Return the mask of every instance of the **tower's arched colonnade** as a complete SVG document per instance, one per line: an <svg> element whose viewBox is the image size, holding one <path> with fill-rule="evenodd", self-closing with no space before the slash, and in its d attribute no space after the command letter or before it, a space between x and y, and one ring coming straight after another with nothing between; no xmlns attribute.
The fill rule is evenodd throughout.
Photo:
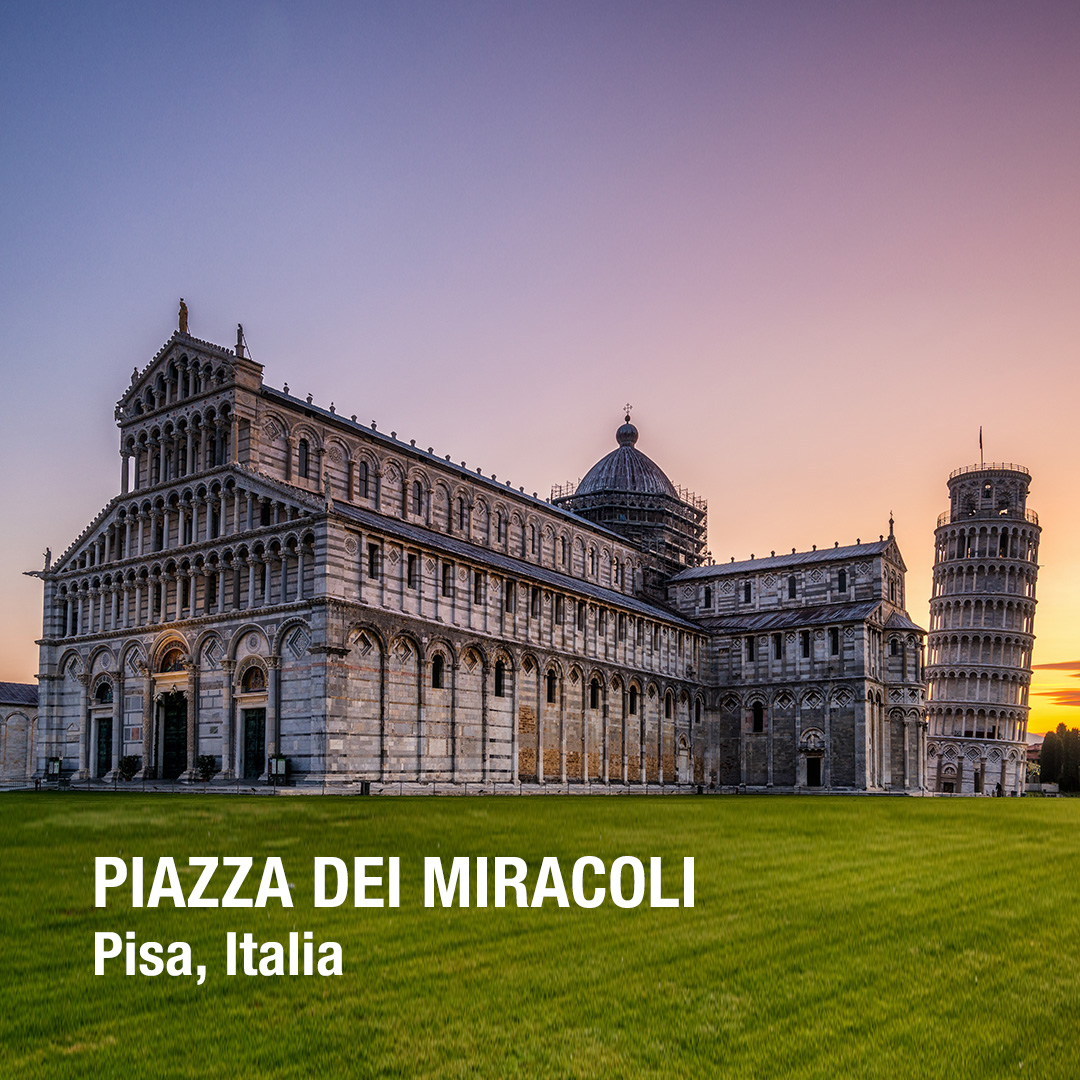
<svg viewBox="0 0 1080 1080"><path fill-rule="evenodd" d="M1022 465L979 464L957 470L949 477L950 509L939 517L935 538L935 556L927 673L930 730L927 751L928 787L939 794L1021 795L1025 781L1028 698L1031 674L1040 528L1037 515L1025 505L1031 476Z"/></svg>

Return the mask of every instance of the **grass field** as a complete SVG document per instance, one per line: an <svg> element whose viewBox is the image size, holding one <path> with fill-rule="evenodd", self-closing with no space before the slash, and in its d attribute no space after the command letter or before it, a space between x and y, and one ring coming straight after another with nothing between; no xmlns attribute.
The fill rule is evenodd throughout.
<svg viewBox="0 0 1080 1080"><path fill-rule="evenodd" d="M709 1076L1038 1077L1077 1075L1080 1013L1080 800L941 800L842 798L259 798L58 794L0 795L0 1074L6 1077L510 1076L699 1077ZM585 855L663 857L677 895L682 856L696 857L696 907L561 909L424 909L422 859L428 855L560 857L567 880L573 859ZM123 888L105 910L94 908L94 856L147 856L147 888L158 855L174 855L190 888L189 855L281 855L298 902L293 910L133 909ZM250 930L259 941L306 929L343 945L344 975L334 978L225 976L225 932ZM395 911L311 907L314 855L402 857L402 906ZM210 972L202 988L192 978L126 976L118 959L101 978L93 974L93 932L135 930L138 940L185 941Z"/></svg>

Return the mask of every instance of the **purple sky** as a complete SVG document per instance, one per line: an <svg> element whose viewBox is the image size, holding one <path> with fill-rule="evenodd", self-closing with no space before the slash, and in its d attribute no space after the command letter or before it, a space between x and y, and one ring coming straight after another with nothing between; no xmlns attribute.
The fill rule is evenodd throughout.
<svg viewBox="0 0 1080 1080"><path fill-rule="evenodd" d="M2 496L17 521L0 535L0 679L29 680L35 672L41 584L19 573L39 566L46 544L59 554L118 488L114 401L172 331L178 297L188 300L193 334L231 346L238 320L268 379L537 491L581 476L610 447L624 401L633 401L643 451L710 502L710 546L717 560L877 537L893 510L908 570L909 610L926 624L934 519L946 506L947 473L978 458L977 427L985 425L987 459L1025 463L1045 529L1035 662L1062 663L1080 656L1073 614L1080 604L1076 551L1078 324L1080 320L1080 5L1061 3L800 3L43 5L8 2L0 10L0 320ZM1032 727L1076 718L1046 696ZM1040 687L1068 686L1070 671L1040 671Z"/></svg>

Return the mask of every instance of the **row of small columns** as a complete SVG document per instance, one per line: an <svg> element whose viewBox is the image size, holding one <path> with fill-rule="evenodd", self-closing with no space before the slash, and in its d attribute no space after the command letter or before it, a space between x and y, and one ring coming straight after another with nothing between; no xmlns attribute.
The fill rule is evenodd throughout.
<svg viewBox="0 0 1080 1080"><path fill-rule="evenodd" d="M209 574L194 567L186 573L172 572L144 581L80 590L73 599L69 596L62 599L62 636L69 637L163 623L225 611L226 574L235 575L231 611L305 599L304 579L308 562L314 557L311 550L301 546L296 549L297 585L294 596L288 595L290 553L286 552L277 557L234 557L233 564L220 566ZM212 573L217 579L215 603L210 605L208 585ZM247 567L248 587L244 598L238 575ZM203 582L202 611L198 610L198 583ZM187 603L183 603L182 584L187 581ZM147 598L146 619L143 615L144 585ZM274 587L274 565L278 567L276 591Z"/></svg>
<svg viewBox="0 0 1080 1080"><path fill-rule="evenodd" d="M132 485L129 466L130 460L134 457L133 489L138 490L212 468L229 460L231 448L236 446L232 419L215 420L201 427L187 426L184 439L177 436L141 442L122 449L121 494L127 494ZM155 459L157 463L156 478L152 467ZM204 437L196 439L196 431L201 432ZM144 462L146 474L145 482L143 478Z"/></svg>
<svg viewBox="0 0 1080 1080"><path fill-rule="evenodd" d="M285 504L256 495L238 487L234 492L217 496L195 497L190 502L130 512L106 531L93 545L94 556L88 565L95 566L148 554L148 548L160 524L164 550L205 542L261 527L262 507L271 506L271 524L276 525L298 518L299 513ZM173 517L177 518L177 544L171 544ZM191 540L185 540L185 533L190 522ZM229 503L233 506L230 530Z"/></svg>

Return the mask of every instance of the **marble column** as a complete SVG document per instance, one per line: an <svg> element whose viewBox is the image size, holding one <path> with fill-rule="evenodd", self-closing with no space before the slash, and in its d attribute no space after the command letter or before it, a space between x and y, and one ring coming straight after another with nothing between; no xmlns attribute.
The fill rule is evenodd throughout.
<svg viewBox="0 0 1080 1080"><path fill-rule="evenodd" d="M88 672L83 672L76 675L80 685L79 757L78 769L72 779L79 780L86 779L89 775L88 763L89 759L90 726L89 711L89 685L90 677Z"/></svg>
<svg viewBox="0 0 1080 1080"><path fill-rule="evenodd" d="M222 665L222 771L220 775L222 779L234 779L236 775L235 765L236 759L236 741L234 729L233 680L236 664L234 660L223 660Z"/></svg>
<svg viewBox="0 0 1080 1080"><path fill-rule="evenodd" d="M265 739L267 758L274 757L280 753L280 723L279 712L281 657L277 655L272 655L267 658L268 670L266 724Z"/></svg>
<svg viewBox="0 0 1080 1080"><path fill-rule="evenodd" d="M153 728L154 724L153 679L149 666L145 664L140 664L140 672L143 678L142 737L142 765L141 774L145 777L151 777L155 776L154 763L154 735Z"/></svg>
<svg viewBox="0 0 1080 1080"><path fill-rule="evenodd" d="M124 672L122 665L113 680L112 749L109 780L116 774L121 756L123 728Z"/></svg>
<svg viewBox="0 0 1080 1080"><path fill-rule="evenodd" d="M186 686L186 729L187 751L187 771L189 780L196 775L196 760L198 752L197 740L198 734L198 667L194 662L189 661L183 664L187 675Z"/></svg>

